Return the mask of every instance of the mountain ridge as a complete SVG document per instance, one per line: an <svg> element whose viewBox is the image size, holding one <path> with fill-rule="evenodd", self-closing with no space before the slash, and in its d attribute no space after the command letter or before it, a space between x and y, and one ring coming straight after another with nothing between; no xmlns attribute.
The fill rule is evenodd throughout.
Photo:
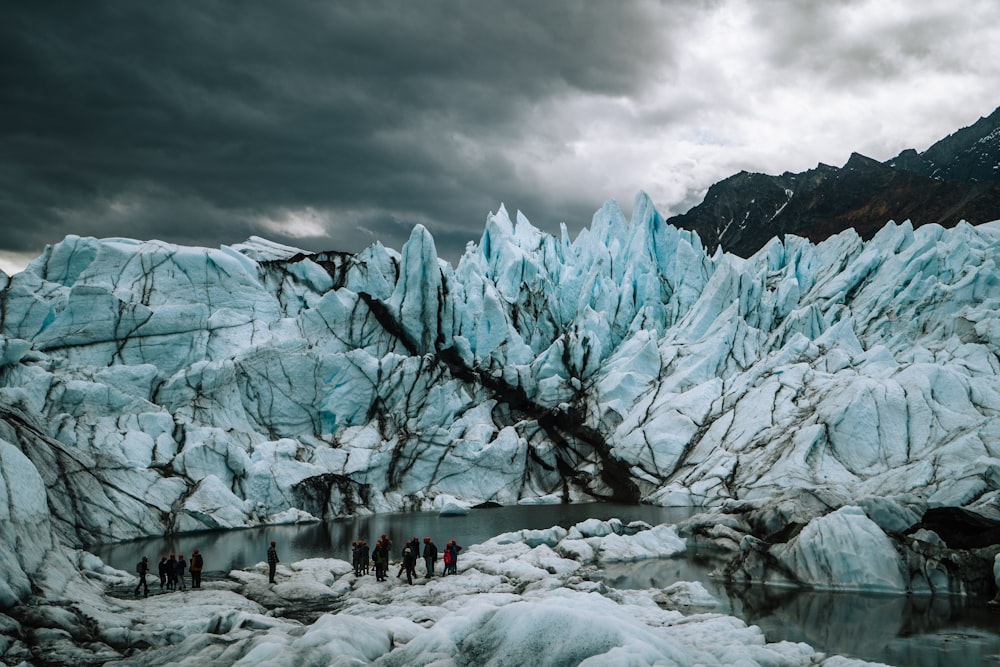
<svg viewBox="0 0 1000 667"><path fill-rule="evenodd" d="M847 229L855 229L863 239L870 239L887 221L910 221L915 228L932 222L950 228L962 220L978 224L1000 218L1000 107L991 114L935 143L922 153L910 148L883 163L855 152L841 168L820 163L816 168L798 173L786 172L777 176L742 171L711 186L702 202L683 214L671 216L666 223L697 232L710 253L720 246L726 251L747 258L773 238L793 234L818 242Z"/></svg>

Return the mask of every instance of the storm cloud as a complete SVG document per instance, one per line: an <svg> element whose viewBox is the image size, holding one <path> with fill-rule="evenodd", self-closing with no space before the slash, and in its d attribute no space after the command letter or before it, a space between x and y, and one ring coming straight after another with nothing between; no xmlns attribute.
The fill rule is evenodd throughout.
<svg viewBox="0 0 1000 667"><path fill-rule="evenodd" d="M710 184L741 169L773 173L844 161L853 149L884 160L907 146L920 148L994 110L1000 74L1000 11L993 2L907 3L885 2L582 2L170 2L19 3L6 9L0 31L0 251L33 255L68 234L129 237L208 246L239 242L255 234L310 250L359 250L376 240L399 249L416 222L431 229L443 257L454 261L502 202L550 232L563 222L574 232L608 199L617 198L627 208L638 189L648 191L664 212L679 212L696 203Z"/></svg>

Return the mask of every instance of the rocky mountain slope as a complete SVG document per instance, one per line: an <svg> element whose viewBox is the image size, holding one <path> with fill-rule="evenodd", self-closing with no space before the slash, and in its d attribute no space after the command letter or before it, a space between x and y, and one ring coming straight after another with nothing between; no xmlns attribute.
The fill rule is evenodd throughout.
<svg viewBox="0 0 1000 667"><path fill-rule="evenodd" d="M975 224L1000 219L1000 108L990 115L936 143L922 153L909 149L883 163L855 153L842 168L821 164L815 169L795 174L787 172L778 176L741 172L710 187L703 202L686 213L669 218L666 223L697 232L710 252L720 245L727 251L747 258L774 237L790 233L818 242L847 229L853 229L864 239L869 239L889 221L910 221L915 228L933 222L949 228L963 220Z"/></svg>

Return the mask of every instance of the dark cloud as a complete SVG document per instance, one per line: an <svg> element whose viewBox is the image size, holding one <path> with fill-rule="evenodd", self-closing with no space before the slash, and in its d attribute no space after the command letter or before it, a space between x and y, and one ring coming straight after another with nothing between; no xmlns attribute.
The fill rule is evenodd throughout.
<svg viewBox="0 0 1000 667"><path fill-rule="evenodd" d="M498 3L239 3L198 1L173 3L24 3L8 11L0 28L0 85L5 93L0 115L0 174L6 195L0 202L5 247L28 250L67 234L122 235L208 245L238 241L263 218L279 219L283 213L303 206L326 212L332 238L297 238L316 249L333 242L355 251L372 240L363 230L388 231L372 221L353 232L335 219L339 211L369 210L401 227L424 221L439 236L442 252L456 256L469 238L478 238L485 215L505 195L544 211L544 193L521 179L502 149L530 132L525 115L544 101L577 92L620 97L641 88L669 50L649 16L668 14L656 4L502 2ZM394 227L387 244L402 234Z"/></svg>
<svg viewBox="0 0 1000 667"><path fill-rule="evenodd" d="M522 0L482 3L432 1L295 2L192 0L158 3L120 1L13 3L0 20L0 251L38 251L68 234L132 237L207 246L239 242L254 234L312 250L359 250L375 240L399 249L416 222L429 227L443 256L453 260L482 233L484 218L502 203L551 233L564 221L576 232L609 197L628 205L639 188L659 192L660 207L693 205L707 186L739 169L807 168L849 149L867 121L848 122L860 99L857 92L938 67L960 72L962 41L999 22L948 9L952 4L908 4L845 1L832 3L653 0L626 3ZM934 117L949 132L991 110L995 100L969 111L967 99L997 59L983 52L974 60L985 74L953 76L954 94L922 93L930 102L882 123L898 136ZM893 137L867 142L893 148ZM986 33L977 44L997 43Z"/></svg>

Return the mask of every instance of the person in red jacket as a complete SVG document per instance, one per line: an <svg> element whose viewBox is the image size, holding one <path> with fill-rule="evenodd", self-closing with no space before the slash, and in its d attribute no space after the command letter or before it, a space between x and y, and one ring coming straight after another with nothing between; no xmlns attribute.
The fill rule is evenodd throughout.
<svg viewBox="0 0 1000 667"><path fill-rule="evenodd" d="M445 549L445 574L457 574L457 564L458 554L463 548L458 545L454 539L448 542Z"/></svg>

